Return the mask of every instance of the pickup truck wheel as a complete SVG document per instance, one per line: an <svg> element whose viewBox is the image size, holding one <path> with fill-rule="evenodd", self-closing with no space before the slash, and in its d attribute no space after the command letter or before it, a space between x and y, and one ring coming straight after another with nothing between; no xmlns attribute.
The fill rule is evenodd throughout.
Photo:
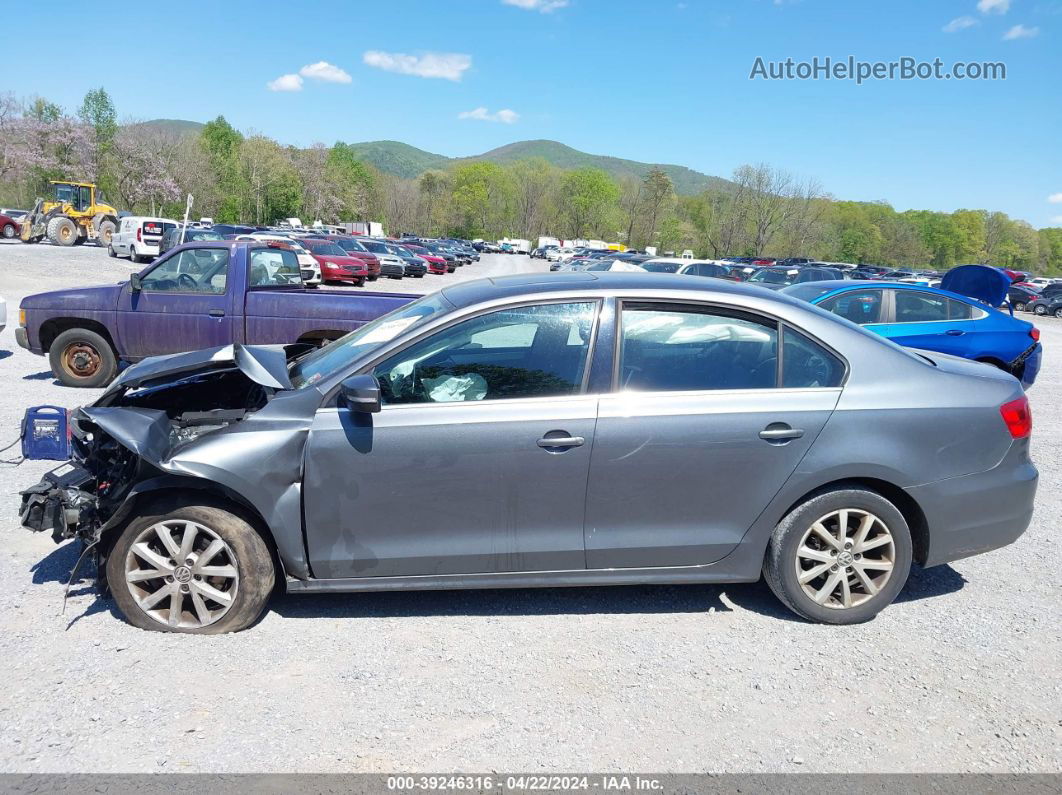
<svg viewBox="0 0 1062 795"><path fill-rule="evenodd" d="M183 505L178 497L152 504L123 529L107 559L107 579L119 609L130 623L142 629L191 634L216 634L239 631L254 623L263 611L274 586L275 572L272 556L262 537L241 517L216 505Z"/></svg>
<svg viewBox="0 0 1062 795"><path fill-rule="evenodd" d="M113 379L117 371L117 359L114 351L108 342L100 335L90 330L75 328L60 333L52 343L49 349L49 360L53 374L65 386L93 388L105 386Z"/></svg>

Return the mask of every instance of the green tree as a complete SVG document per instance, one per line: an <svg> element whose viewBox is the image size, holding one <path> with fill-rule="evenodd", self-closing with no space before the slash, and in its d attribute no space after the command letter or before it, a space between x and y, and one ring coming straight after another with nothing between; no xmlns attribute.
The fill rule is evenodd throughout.
<svg viewBox="0 0 1062 795"><path fill-rule="evenodd" d="M607 173L600 169L592 168L584 168L568 172L562 180L560 195L561 208L567 222L569 233L572 237L578 238L595 234L606 235L606 224L615 210L619 195L619 188Z"/></svg>
<svg viewBox="0 0 1062 795"><path fill-rule="evenodd" d="M93 155L94 177L102 182L106 182L104 175L104 159L111 149L118 129L116 108L104 87L87 91L78 112L78 118L92 129L94 151Z"/></svg>
<svg viewBox="0 0 1062 795"><path fill-rule="evenodd" d="M1038 263L1044 274L1053 276L1062 275L1062 228L1042 228L1038 233Z"/></svg>
<svg viewBox="0 0 1062 795"><path fill-rule="evenodd" d="M220 115L205 125L200 135L200 141L208 156L211 171L219 195L216 208L212 210L214 216L219 222L234 223L243 220L240 215L241 209L240 198L243 188L240 182L239 151L244 138L242 134L230 125L224 117Z"/></svg>

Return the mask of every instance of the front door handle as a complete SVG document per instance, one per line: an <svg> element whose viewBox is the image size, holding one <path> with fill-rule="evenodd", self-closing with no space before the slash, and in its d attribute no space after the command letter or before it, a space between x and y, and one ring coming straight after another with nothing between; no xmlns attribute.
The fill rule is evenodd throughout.
<svg viewBox="0 0 1062 795"><path fill-rule="evenodd" d="M209 311L209 316L219 318L225 316L225 311L218 309L214 309Z"/></svg>
<svg viewBox="0 0 1062 795"><path fill-rule="evenodd" d="M585 444L585 438L580 436L550 436L548 435L538 440L537 445L541 448L549 450L555 448L568 448L579 447Z"/></svg>
<svg viewBox="0 0 1062 795"><path fill-rule="evenodd" d="M950 329L945 332L946 335L951 336L961 336L965 334L965 331L958 329Z"/></svg>
<svg viewBox="0 0 1062 795"><path fill-rule="evenodd" d="M784 442L790 440L800 438L804 435L804 430L793 428L783 423L772 423L759 433L759 437L765 441L774 442L780 441Z"/></svg>

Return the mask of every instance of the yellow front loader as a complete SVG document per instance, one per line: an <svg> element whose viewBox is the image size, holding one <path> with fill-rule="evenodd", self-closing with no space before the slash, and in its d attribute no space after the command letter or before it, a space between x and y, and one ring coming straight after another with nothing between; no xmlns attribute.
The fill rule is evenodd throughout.
<svg viewBox="0 0 1062 795"><path fill-rule="evenodd" d="M37 200L32 211L23 219L20 237L24 243L37 243L47 239L55 245L66 246L79 245L88 240L95 240L100 246L107 247L117 227L117 212L115 208L102 202L102 195L98 195L96 185L91 183L52 181L53 193L51 198Z"/></svg>

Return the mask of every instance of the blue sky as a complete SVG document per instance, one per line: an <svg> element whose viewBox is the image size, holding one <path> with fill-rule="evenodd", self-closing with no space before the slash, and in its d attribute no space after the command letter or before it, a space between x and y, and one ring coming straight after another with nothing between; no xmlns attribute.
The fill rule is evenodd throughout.
<svg viewBox="0 0 1062 795"><path fill-rule="evenodd" d="M292 144L393 139L449 156L474 154L517 140L549 138L589 152L685 166L725 177L742 163L765 162L817 180L836 198L888 201L899 209L997 208L1039 227L1062 224L1062 0L659 0L409 0L275 3L227 0L216 4L189 2L176 14L152 10L139 3L111 2L89 37L84 26L41 24L6 40L0 55L0 91L42 95L73 110L86 90L102 83L112 95L123 118L181 118L205 121L221 113L241 130L256 130ZM851 56L863 61L940 58L948 69L956 61L1003 61L1008 69L1006 81L769 81L748 79L754 61ZM52 2L47 18L84 18L84 4Z"/></svg>

